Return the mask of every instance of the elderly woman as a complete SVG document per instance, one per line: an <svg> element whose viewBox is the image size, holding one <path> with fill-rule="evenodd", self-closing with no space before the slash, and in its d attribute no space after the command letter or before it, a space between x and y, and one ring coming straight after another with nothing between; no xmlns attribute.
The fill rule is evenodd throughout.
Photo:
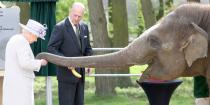
<svg viewBox="0 0 210 105"><path fill-rule="evenodd" d="M6 47L5 60L5 72L3 84L3 105L34 105L34 88L33 90L34 82L34 77L35 79L34 71L39 71L40 67L47 64L47 61L43 59L35 59L31 49L30 44L36 41L38 37L42 39L44 39L44 38L46 31L46 27L35 21L30 19L27 23L27 25L24 25L20 24L22 28L22 33L12 36L8 42Z"/></svg>

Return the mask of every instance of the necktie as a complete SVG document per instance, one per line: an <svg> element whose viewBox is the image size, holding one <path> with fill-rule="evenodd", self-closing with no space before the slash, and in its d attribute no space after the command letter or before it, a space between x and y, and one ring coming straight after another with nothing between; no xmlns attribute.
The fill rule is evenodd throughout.
<svg viewBox="0 0 210 105"><path fill-rule="evenodd" d="M75 25L76 29L76 32L75 32L79 46L81 47L80 38L79 25Z"/></svg>

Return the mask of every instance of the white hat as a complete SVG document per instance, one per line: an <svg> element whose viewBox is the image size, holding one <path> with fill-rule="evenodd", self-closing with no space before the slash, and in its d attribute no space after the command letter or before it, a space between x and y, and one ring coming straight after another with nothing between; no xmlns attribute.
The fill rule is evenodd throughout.
<svg viewBox="0 0 210 105"><path fill-rule="evenodd" d="M39 37L44 40L45 40L44 36L46 35L46 31L47 27L45 24L43 25L38 22L31 19L29 19L26 25L24 25L20 23L20 26L28 31L32 33L38 37Z"/></svg>

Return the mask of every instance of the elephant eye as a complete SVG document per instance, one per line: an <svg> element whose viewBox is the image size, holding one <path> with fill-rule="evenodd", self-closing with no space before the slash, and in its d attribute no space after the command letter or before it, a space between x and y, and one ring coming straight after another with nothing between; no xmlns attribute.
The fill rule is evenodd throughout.
<svg viewBox="0 0 210 105"><path fill-rule="evenodd" d="M158 37L154 36L149 36L148 39L150 46L154 47L152 48L158 48L156 49L161 48L161 42Z"/></svg>

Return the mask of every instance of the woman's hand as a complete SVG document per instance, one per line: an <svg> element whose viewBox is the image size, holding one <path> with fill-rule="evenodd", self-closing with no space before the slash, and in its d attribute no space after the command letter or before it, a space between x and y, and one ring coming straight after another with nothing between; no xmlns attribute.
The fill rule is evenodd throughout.
<svg viewBox="0 0 210 105"><path fill-rule="evenodd" d="M48 63L45 59L41 59L41 65L44 66L48 64Z"/></svg>

